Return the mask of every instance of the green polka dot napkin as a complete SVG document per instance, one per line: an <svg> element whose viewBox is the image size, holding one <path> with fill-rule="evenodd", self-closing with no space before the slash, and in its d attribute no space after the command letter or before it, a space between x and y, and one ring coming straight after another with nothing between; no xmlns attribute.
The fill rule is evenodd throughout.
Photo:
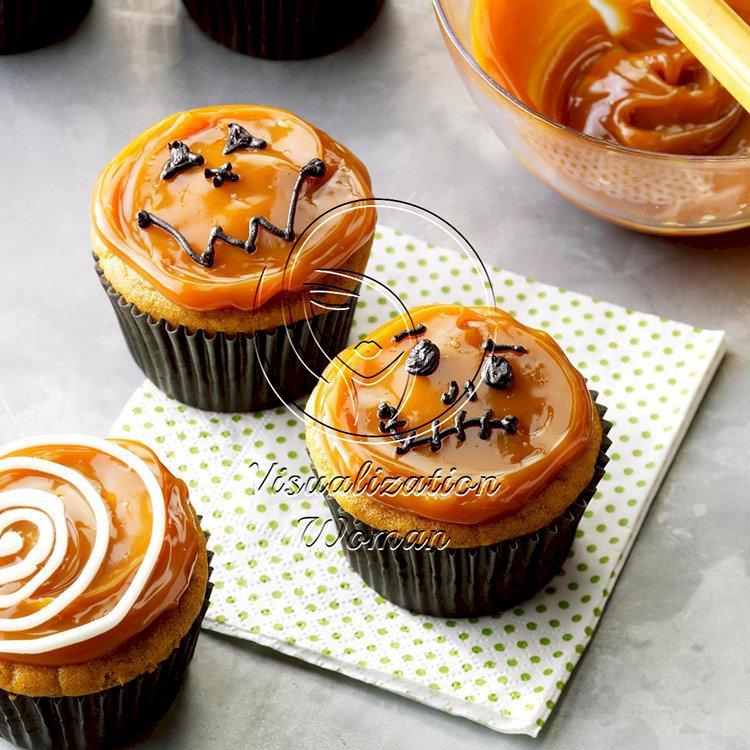
<svg viewBox="0 0 750 750"><path fill-rule="evenodd" d="M140 439L157 449L170 467L190 484L192 499L212 537L216 586L205 627L250 640L508 733L538 734L592 635L649 506L723 353L724 335L629 310L494 269L491 277L499 304L525 322L551 332L609 408L608 417L614 423L608 470L579 528L572 554L561 572L545 590L512 611L481 618L446 620L410 614L376 595L347 567L321 496L275 493L269 485L281 466L293 474L309 475L302 424L283 408L249 415L203 413L167 398L148 382L134 392L111 434ZM369 269L406 285L400 295L409 306L431 301L475 303L476 272L459 257L380 227ZM368 289L359 301L352 337L359 337L388 318L389 309Z"/></svg>

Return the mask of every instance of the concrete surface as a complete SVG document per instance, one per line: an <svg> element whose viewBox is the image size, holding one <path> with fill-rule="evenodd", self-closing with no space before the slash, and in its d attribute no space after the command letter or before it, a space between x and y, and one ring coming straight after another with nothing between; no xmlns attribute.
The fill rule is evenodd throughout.
<svg viewBox="0 0 750 750"><path fill-rule="evenodd" d="M748 747L750 675L747 624L750 619L748 461L750 425L750 232L687 242L644 237L606 224L563 202L515 163L478 115L443 48L428 0L390 0L372 32L348 49L320 60L298 63L262 62L233 53L202 37L176 0L96 0L94 9L74 38L44 50L0 60L0 385L13 417L0 413L0 439L26 433L70 430L104 434L142 376L129 356L89 259L89 190L100 168L139 131L172 111L214 103L259 102L291 108L345 142L369 165L379 195L414 201L432 209L462 229L487 260L534 278L702 326L728 328L730 351L650 514L595 638L540 739L505 736L260 648L205 633L178 704L144 746L187 749L248 747L459 748L734 749Z"/></svg>

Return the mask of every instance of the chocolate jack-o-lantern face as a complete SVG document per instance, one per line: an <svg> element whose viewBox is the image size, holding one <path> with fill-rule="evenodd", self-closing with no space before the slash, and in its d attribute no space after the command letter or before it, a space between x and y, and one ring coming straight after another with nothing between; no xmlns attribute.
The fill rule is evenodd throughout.
<svg viewBox="0 0 750 750"><path fill-rule="evenodd" d="M481 439L486 440L498 429L509 435L515 434L520 420L509 410L514 384L514 360L528 355L527 348L513 340L502 344L496 343L497 327L492 318L473 313L470 308L435 306L414 311L403 310L401 316L335 357L321 379L331 383L332 390L339 382L345 403L340 404L344 412L354 416L345 429L354 435L390 441L394 452L401 455L424 446L433 451L439 450L445 440L454 436L460 442L466 441L466 433L476 429ZM349 296L356 302L356 292Z"/></svg>
<svg viewBox="0 0 750 750"><path fill-rule="evenodd" d="M266 305L277 306L280 293L302 294L313 269L319 266L345 266L370 240L375 230L375 212L342 215L328 224L297 260L297 273L286 287L285 265L295 239L322 214L348 201L370 199L372 186L365 166L347 149L320 130L290 112L269 107L237 105L212 107L182 112L164 119L135 138L103 171L95 187L92 208L95 246L120 258L161 295L180 307L200 312L234 310L249 312Z"/></svg>
<svg viewBox="0 0 750 750"><path fill-rule="evenodd" d="M520 502L550 481L590 440L594 416L593 403L582 375L576 371L556 342L547 333L529 328L498 308L438 304L409 309L410 324L395 319L364 337L380 346L376 355L364 361L364 378L355 378L347 366L355 358L356 346L343 351L324 373L308 403L308 440L333 476L350 476L366 466L389 477L431 477L436 470L451 471L455 468L478 483L482 477L493 476L501 485L500 499L474 496L441 500L428 494L418 499L382 498L386 504L405 504L430 518L473 522L497 515L499 505Z"/></svg>

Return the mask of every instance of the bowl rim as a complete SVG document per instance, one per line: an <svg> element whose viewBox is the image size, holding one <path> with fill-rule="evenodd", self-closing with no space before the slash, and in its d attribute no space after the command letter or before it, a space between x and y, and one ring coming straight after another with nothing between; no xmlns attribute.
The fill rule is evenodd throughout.
<svg viewBox="0 0 750 750"><path fill-rule="evenodd" d="M575 140L580 140L603 149L656 160L679 161L699 163L725 164L734 162L745 163L750 159L750 154L706 155L673 154L662 152L654 152L605 141L583 133L560 123L544 115L523 102L489 76L479 64L472 53L464 45L454 27L444 6L446 0L432 0L434 10L440 25L463 59L481 80L503 98L524 111L531 117L567 134Z"/></svg>

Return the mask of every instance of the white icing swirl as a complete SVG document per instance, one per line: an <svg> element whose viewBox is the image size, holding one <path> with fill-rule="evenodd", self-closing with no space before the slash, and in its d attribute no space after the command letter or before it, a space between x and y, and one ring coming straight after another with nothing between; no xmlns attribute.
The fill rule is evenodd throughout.
<svg viewBox="0 0 750 750"><path fill-rule="evenodd" d="M79 435L53 435L15 441L0 447L0 456L33 448L49 446L80 446L105 453L134 471L143 483L148 493L152 512L152 528L148 546L142 562L132 580L115 606L99 618L63 631L34 638L0 640L0 652L12 654L40 654L73 645L108 632L117 626L137 602L156 566L165 536L166 526L166 510L161 486L146 463L127 449L104 439ZM68 530L63 502L56 494L42 489L18 488L0 491L0 556L16 554L23 548L23 539L16 531L6 529L19 522L28 522L36 527L37 541L22 561L0 567L0 584L27 581L14 592L0 595L0 609L16 606L31 596L52 577L64 561L68 546ZM107 556L112 528L108 504L84 475L70 468L48 460L22 456L0 458L0 472L21 470L41 473L61 480L77 490L92 511L95 521L95 538L89 557L73 582L45 606L29 615L13 618L0 618L0 632L24 632L45 624L80 597L92 583Z"/></svg>

